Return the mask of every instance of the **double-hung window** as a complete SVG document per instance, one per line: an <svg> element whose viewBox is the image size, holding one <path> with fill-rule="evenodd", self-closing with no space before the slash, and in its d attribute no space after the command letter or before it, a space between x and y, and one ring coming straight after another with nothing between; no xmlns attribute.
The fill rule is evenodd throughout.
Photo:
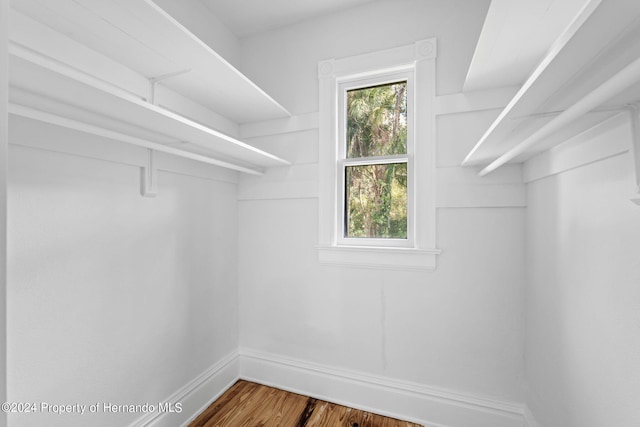
<svg viewBox="0 0 640 427"><path fill-rule="evenodd" d="M318 68L320 89L319 124L319 262L387 269L435 269L435 257L439 252L435 247L435 121L433 106L435 97L435 39L429 39L407 46L348 58L320 61Z"/></svg>
<svg viewBox="0 0 640 427"><path fill-rule="evenodd" d="M406 247L413 246L413 180L413 77L411 72L385 74L375 77L363 79L358 78L340 82L338 88L338 159L339 169L338 174L339 202L337 206L340 226L337 242L344 245Z"/></svg>

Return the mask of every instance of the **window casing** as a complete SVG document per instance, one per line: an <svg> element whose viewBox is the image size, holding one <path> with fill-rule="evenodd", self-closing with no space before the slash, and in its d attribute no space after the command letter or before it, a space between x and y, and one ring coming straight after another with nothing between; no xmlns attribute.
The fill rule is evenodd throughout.
<svg viewBox="0 0 640 427"><path fill-rule="evenodd" d="M435 169L435 115L436 39L427 39L402 47L345 58L318 62L319 94L319 183L318 187L319 205L319 234L318 255L321 263L367 268L398 270L435 270L437 255L441 252L436 248ZM407 165L407 238L372 238L350 237L345 234L345 169L354 166L374 163L383 164L397 161ZM407 123L407 153L361 158L351 158L346 155L345 116L344 98L348 90L368 87L407 80Z"/></svg>

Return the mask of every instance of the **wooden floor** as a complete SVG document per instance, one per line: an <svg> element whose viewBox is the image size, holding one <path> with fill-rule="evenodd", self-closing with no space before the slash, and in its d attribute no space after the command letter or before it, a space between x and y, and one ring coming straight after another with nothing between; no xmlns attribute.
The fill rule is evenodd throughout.
<svg viewBox="0 0 640 427"><path fill-rule="evenodd" d="M241 380L236 383L192 422L188 427L253 427L257 426L266 427L416 427L421 427L416 424L385 417L296 394Z"/></svg>

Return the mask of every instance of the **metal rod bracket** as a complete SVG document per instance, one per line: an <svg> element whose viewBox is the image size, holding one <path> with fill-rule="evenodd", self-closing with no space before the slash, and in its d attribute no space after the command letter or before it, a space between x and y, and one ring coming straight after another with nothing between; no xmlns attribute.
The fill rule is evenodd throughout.
<svg viewBox="0 0 640 427"><path fill-rule="evenodd" d="M141 195L144 197L156 197L158 193L158 171L157 167L155 163L155 151L152 149L147 149L148 152L147 163L145 166L141 167Z"/></svg>

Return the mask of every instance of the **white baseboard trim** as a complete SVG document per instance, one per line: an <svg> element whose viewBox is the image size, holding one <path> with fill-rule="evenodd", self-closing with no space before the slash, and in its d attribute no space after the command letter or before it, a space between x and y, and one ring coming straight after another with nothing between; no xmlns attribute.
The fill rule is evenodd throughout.
<svg viewBox="0 0 640 427"><path fill-rule="evenodd" d="M239 376L239 357L236 351L226 356L187 384L165 399L161 403L172 403L174 408L180 408L180 412L151 412L134 421L129 427L166 427L185 426L237 381Z"/></svg>
<svg viewBox="0 0 640 427"><path fill-rule="evenodd" d="M522 427L524 420L524 405L469 393L462 393L430 386L321 365L283 357L278 355L262 353L248 349L240 349L240 378L343 405L421 424L427 427Z"/></svg>

